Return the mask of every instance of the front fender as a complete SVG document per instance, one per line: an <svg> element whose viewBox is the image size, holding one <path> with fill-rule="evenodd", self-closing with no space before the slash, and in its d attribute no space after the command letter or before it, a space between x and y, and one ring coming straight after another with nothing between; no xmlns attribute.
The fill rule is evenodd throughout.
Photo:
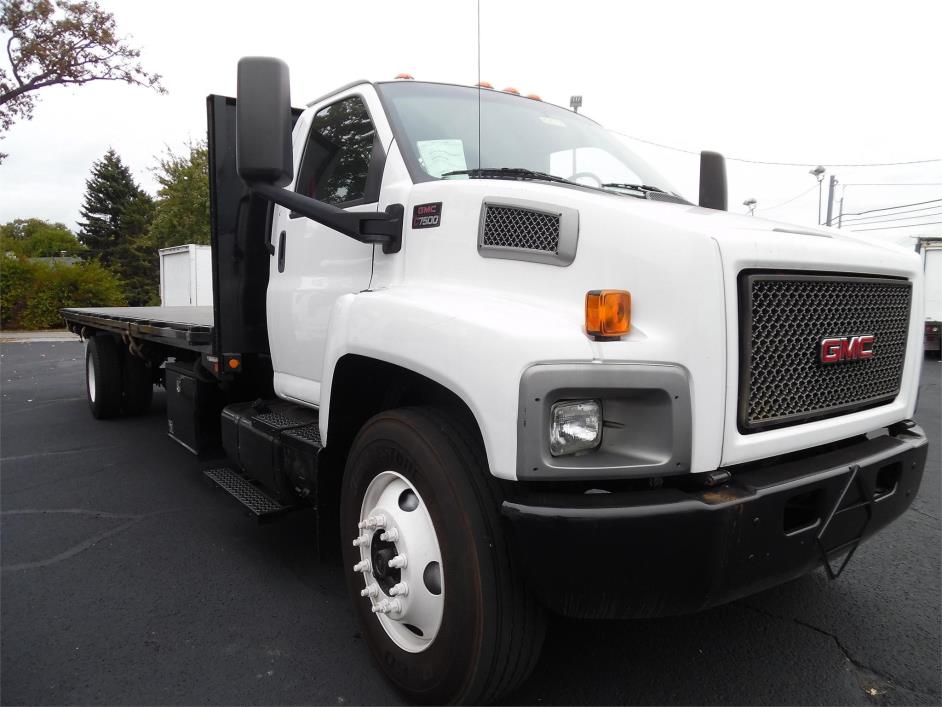
<svg viewBox="0 0 942 707"><path fill-rule="evenodd" d="M581 306L550 310L535 301L509 299L472 288L447 288L412 285L346 295L337 300L331 312L322 380L320 426L325 445L330 443L329 422L333 373L340 358L351 353L388 362L416 372L448 388L468 405L480 428L491 473L500 478L516 480L516 437L519 385L522 371L537 362L592 361L593 345L582 332L583 314Z"/></svg>

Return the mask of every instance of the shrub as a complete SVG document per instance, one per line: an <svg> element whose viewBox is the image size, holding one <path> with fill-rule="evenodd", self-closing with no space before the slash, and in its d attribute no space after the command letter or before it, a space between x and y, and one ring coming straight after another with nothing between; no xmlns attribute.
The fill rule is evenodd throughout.
<svg viewBox="0 0 942 707"><path fill-rule="evenodd" d="M119 306L125 304L120 282L110 271L94 260L76 265L57 264L49 265L3 256L0 272L0 325L5 328L45 329L63 327L63 321L58 309L67 307Z"/></svg>

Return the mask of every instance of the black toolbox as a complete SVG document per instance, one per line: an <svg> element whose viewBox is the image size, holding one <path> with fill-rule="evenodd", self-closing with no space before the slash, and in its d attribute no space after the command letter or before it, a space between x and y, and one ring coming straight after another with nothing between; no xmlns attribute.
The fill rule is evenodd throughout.
<svg viewBox="0 0 942 707"><path fill-rule="evenodd" d="M215 380L201 377L196 367L200 363L167 362L165 366L166 376L168 433L170 437L197 455L202 456L217 452L221 449L220 430L220 415L223 405L223 397Z"/></svg>

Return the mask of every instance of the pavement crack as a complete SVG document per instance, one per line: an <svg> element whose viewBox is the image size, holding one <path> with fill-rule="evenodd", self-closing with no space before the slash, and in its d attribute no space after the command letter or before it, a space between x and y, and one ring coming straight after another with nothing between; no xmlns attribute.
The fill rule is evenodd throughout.
<svg viewBox="0 0 942 707"><path fill-rule="evenodd" d="M926 512L910 506L909 511L931 519L937 521L942 520L938 517Z"/></svg>
<svg viewBox="0 0 942 707"><path fill-rule="evenodd" d="M0 462L9 462L53 456L78 454L92 452L100 452L106 450L119 448L119 445L98 445L100 446L82 447L71 449L47 451L42 451L19 455L4 456L0 457Z"/></svg>
<svg viewBox="0 0 942 707"><path fill-rule="evenodd" d="M97 534L52 557L41 560L21 563L0 567L0 572L12 572L39 568L49 566L71 558L93 547L105 539L125 531L143 521L150 518L178 511L182 509L169 509L138 515L116 514L107 512L82 509L19 509L0 512L0 515L61 514L76 514L107 518L126 519L126 522Z"/></svg>
<svg viewBox="0 0 942 707"><path fill-rule="evenodd" d="M888 685L931 697L938 697L936 692L914 685L901 685L895 677L888 675L856 658L835 634L798 618L779 615L756 606L742 602L742 606L766 617L780 621L788 621L831 639L844 657L858 672L877 678Z"/></svg>

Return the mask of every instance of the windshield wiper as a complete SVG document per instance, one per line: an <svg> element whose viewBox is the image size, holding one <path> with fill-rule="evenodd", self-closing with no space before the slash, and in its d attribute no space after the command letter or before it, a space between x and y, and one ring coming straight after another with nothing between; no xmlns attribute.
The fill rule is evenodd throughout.
<svg viewBox="0 0 942 707"><path fill-rule="evenodd" d="M481 168L451 171L440 175L444 177L462 175L466 175L472 178L488 178L522 180L540 180L584 186L572 181L546 173L523 168L515 168L504 167L500 168Z"/></svg>
<svg viewBox="0 0 942 707"><path fill-rule="evenodd" d="M664 190L654 186L640 184L618 183L604 183L600 186L604 188L615 188L647 192L652 192L667 193Z"/></svg>

